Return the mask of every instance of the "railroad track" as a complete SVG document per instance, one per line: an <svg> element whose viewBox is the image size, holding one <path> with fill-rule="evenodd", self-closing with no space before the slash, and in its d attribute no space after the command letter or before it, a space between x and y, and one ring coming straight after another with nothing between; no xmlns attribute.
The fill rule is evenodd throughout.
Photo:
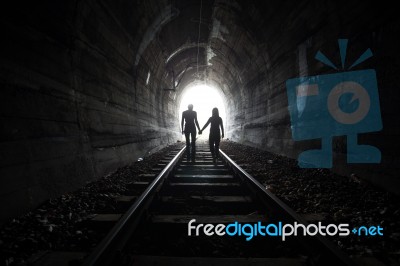
<svg viewBox="0 0 400 266"><path fill-rule="evenodd" d="M187 162L184 158L185 148L176 151L165 158L158 166L161 172L157 175L148 174L141 176L142 180L132 184L133 191L145 190L119 219L113 228L92 253L84 260L83 265L240 265L258 264L263 265L353 265L352 261L325 238L319 236L307 237L301 236L288 238L284 242L280 237L255 236L250 240L246 240L246 236L219 236L215 234L207 237L199 227L199 235L195 236L198 224L229 224L237 222L241 224L270 223L291 223L295 222L307 225L307 222L266 189L224 153L220 154L221 159L214 164L206 144L197 144L196 162ZM194 226L188 236L190 220Z"/></svg>

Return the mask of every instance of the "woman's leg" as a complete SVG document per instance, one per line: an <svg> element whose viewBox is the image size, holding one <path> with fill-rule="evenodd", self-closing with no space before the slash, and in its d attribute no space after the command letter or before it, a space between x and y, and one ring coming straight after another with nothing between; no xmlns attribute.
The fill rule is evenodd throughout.
<svg viewBox="0 0 400 266"><path fill-rule="evenodd" d="M220 137L219 137L214 140L215 142L215 157L218 158L219 156L219 151Z"/></svg>
<svg viewBox="0 0 400 266"><path fill-rule="evenodd" d="M214 138L211 136L209 136L209 145L211 154L213 159L215 158L214 143Z"/></svg>

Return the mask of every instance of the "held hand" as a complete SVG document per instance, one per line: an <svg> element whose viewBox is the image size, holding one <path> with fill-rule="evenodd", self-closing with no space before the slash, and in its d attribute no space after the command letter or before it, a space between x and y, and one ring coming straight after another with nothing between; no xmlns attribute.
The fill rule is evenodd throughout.
<svg viewBox="0 0 400 266"><path fill-rule="evenodd" d="M222 134L222 140L224 138L224 134Z"/></svg>
<svg viewBox="0 0 400 266"><path fill-rule="evenodd" d="M201 129L200 131L199 129L199 135L203 134L202 133Z"/></svg>
<svg viewBox="0 0 400 266"><path fill-rule="evenodd" d="M184 133L184 131L182 131L182 136Z"/></svg>

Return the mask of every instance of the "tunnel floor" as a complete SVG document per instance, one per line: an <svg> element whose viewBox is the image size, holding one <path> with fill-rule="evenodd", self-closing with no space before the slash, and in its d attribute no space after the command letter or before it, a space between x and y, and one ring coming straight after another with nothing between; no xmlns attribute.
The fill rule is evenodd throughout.
<svg viewBox="0 0 400 266"><path fill-rule="evenodd" d="M339 176L327 170L315 169L301 169L297 167L297 161L230 141L224 140L221 144L221 149L290 207L310 222L319 221L326 223L348 223L356 225L383 225L383 227L400 228L400 202L398 197L380 190L365 182L362 178L354 176L350 178ZM11 221L3 226L0 231L0 246L4 252L1 256L1 261L12 261L17 264L26 263L32 256L48 251L64 251L89 252L104 237L108 229L101 226L94 227L88 222L92 217L92 213L108 213L117 210L116 198L124 193L131 182L136 180L140 174L147 173L159 162L168 151L183 147L183 143L177 143L126 167L121 168L112 174L89 184L79 190L48 201L35 210ZM400 234L396 232L386 232L381 238L371 237L330 237L329 239L351 256L373 257L388 265L398 263L400 246Z"/></svg>

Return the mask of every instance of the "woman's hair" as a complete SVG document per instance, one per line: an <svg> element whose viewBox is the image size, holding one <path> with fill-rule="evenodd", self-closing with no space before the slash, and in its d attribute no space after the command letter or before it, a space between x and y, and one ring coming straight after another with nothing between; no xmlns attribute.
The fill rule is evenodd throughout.
<svg viewBox="0 0 400 266"><path fill-rule="evenodd" d="M215 117L219 117L219 113L218 108L217 109L216 107L212 109L212 116Z"/></svg>

